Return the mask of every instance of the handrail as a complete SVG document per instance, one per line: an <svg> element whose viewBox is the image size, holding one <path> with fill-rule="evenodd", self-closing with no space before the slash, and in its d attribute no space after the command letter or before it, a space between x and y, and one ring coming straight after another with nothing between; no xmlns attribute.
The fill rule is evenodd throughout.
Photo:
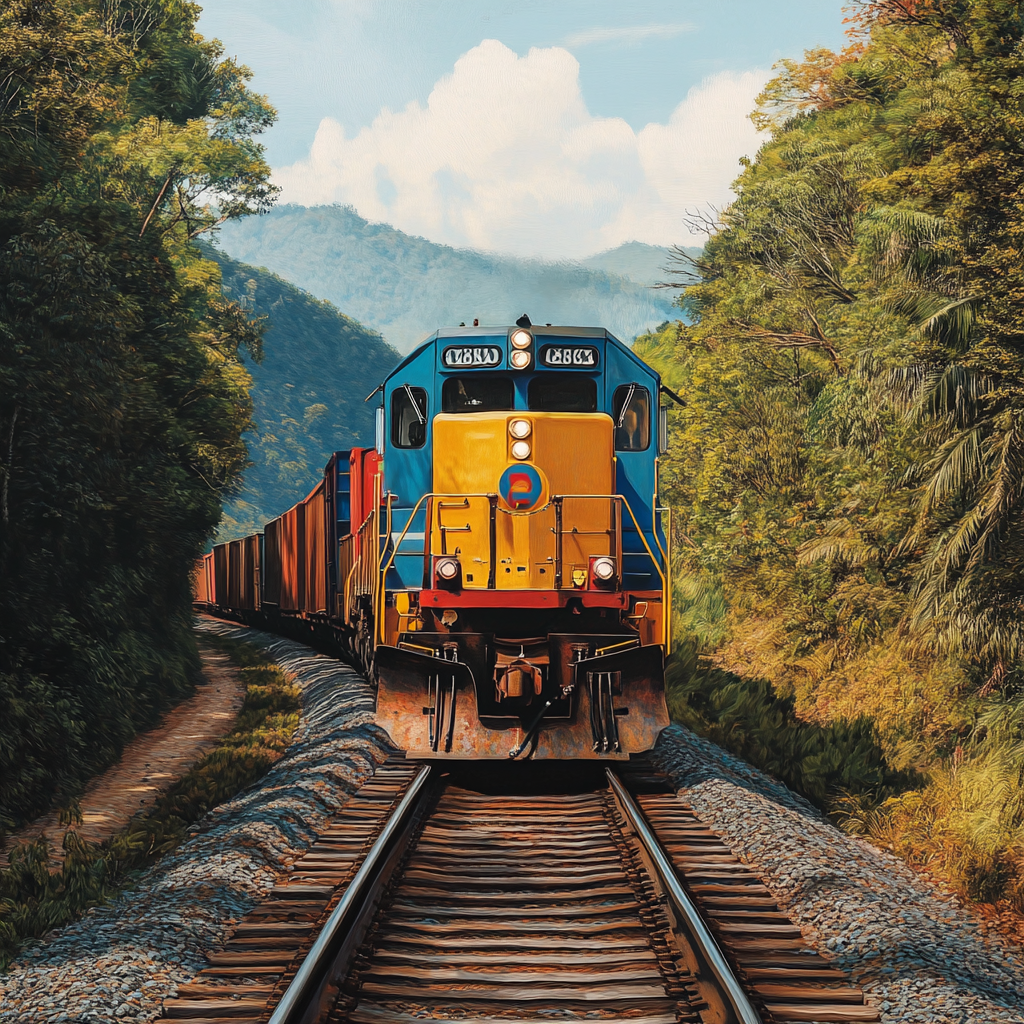
<svg viewBox="0 0 1024 1024"><path fill-rule="evenodd" d="M665 597L663 601L663 642L667 649L668 641L666 606L670 597L667 590L667 578L651 548L647 542L646 537L638 522L626 497L622 495L560 495L562 499L569 498L577 499L584 498L601 498L605 500L614 500L621 501L626 508L648 555L651 559L661 580Z"/></svg>
<svg viewBox="0 0 1024 1024"><path fill-rule="evenodd" d="M530 516L538 514L551 507L555 499L598 500L621 502L627 510L638 535L659 576L664 596L662 603L662 639L667 651L669 641L668 606L670 599L667 584L667 566L663 569L652 549L625 495L563 494L551 496L546 504L540 508L524 512L516 512L503 509L498 509L509 516ZM388 494L387 509L388 515L386 536L392 549L385 565L383 551L379 562L380 580L380 596L377 628L381 643L386 639L384 624L384 581L421 506L429 499L458 498L473 498L490 499L490 494L444 493L431 492L421 496L410 512L406 523L397 541L392 543L391 516L391 500L394 495ZM427 523L424 544L429 544L430 523Z"/></svg>
<svg viewBox="0 0 1024 1024"><path fill-rule="evenodd" d="M672 563L671 559L672 537L672 510L670 506L665 506L656 509L657 512L667 513L668 525L665 531L666 537L665 562L666 570L666 589L665 610L668 620L668 629L662 633L668 637L664 645L666 655L670 653L673 634L671 616L672 592Z"/></svg>
<svg viewBox="0 0 1024 1024"><path fill-rule="evenodd" d="M360 564L362 559L362 552L356 557L350 570L346 578L343 594L344 606L343 612L345 624L349 624L351 603L351 593L350 589L352 578Z"/></svg>

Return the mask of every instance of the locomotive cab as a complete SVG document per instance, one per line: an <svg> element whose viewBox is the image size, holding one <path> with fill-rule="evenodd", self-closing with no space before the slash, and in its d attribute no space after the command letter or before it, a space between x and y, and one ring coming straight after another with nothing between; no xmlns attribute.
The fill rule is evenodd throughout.
<svg viewBox="0 0 1024 1024"><path fill-rule="evenodd" d="M663 689L663 658L668 645L667 546L656 498L658 377L623 345L601 329L514 327L440 331L425 342L385 380L380 416L382 572L374 625L377 720L411 756L533 757L620 757L649 748L668 721Z"/></svg>

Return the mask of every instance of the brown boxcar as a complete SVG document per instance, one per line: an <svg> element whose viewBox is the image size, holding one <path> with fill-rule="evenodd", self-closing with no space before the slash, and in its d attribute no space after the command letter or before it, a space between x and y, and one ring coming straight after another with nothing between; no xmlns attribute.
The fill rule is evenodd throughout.
<svg viewBox="0 0 1024 1024"><path fill-rule="evenodd" d="M230 595L229 578L229 562L228 545L224 544L213 547L213 604L224 607L232 607L229 599Z"/></svg>
<svg viewBox="0 0 1024 1024"><path fill-rule="evenodd" d="M262 603L267 606L278 607L280 603L281 581L280 520L275 519L265 525L264 529L263 558L261 569L262 595Z"/></svg>
<svg viewBox="0 0 1024 1024"><path fill-rule="evenodd" d="M303 546L302 599L301 610L311 614L327 612L327 587L326 578L327 556L325 546L325 484L322 480L300 505L303 527Z"/></svg>
<svg viewBox="0 0 1024 1024"><path fill-rule="evenodd" d="M304 536L304 519L301 503L290 509L279 518L280 582L279 609L284 612L297 612L302 610L302 604L304 585L305 551Z"/></svg>
<svg viewBox="0 0 1024 1024"><path fill-rule="evenodd" d="M214 557L212 552L201 557L197 560L193 578L194 586L194 599L196 603L203 605L210 605L214 604L213 595L213 565Z"/></svg>

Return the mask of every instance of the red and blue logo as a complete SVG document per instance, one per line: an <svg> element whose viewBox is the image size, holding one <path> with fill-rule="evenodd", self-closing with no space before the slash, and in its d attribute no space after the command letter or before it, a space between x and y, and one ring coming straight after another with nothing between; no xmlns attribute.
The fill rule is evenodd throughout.
<svg viewBox="0 0 1024 1024"><path fill-rule="evenodd" d="M544 482L539 472L534 466L526 464L515 464L507 467L500 479L498 490L501 498L508 507L515 511L530 511L542 502L545 490Z"/></svg>

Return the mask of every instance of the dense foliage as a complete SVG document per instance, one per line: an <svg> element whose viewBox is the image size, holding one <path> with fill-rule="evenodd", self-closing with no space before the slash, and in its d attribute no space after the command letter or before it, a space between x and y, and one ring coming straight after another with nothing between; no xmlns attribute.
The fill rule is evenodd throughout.
<svg viewBox="0 0 1024 1024"><path fill-rule="evenodd" d="M642 339L637 348L662 369L688 405L672 414L677 429L661 476L677 516L681 627L713 654L718 668L771 683L803 719L823 724L871 716L891 769L926 771L931 781L873 809L863 804L850 819L920 862L944 871L971 895L1024 901L1024 263L1024 5L1008 0L876 0L857 7L850 48L839 54L820 50L784 64L762 96L755 118L770 138L737 180L737 200L722 213L696 266L702 278L680 300L690 319Z"/></svg>
<svg viewBox="0 0 1024 1024"><path fill-rule="evenodd" d="M307 208L282 204L268 216L235 222L221 232L220 243L228 254L249 264L265 267L336 306L381 333L401 352L407 352L435 329L479 318L483 324L511 324L525 309L535 322L604 326L626 340L665 320L673 314L670 291L652 291L649 286L669 276L660 269L668 262L666 250L634 242L578 263L553 263L457 249L406 234L386 224L369 223L350 208L340 206Z"/></svg>
<svg viewBox="0 0 1024 1024"><path fill-rule="evenodd" d="M282 669L257 648L228 638L208 637L206 643L225 651L241 669L246 688L243 705L230 733L158 799L150 811L136 817L122 830L100 845L82 840L73 827L66 829L63 840L64 859L56 870L50 860L47 837L12 852L10 865L0 871L0 969L4 968L25 938L37 937L79 916L84 910L109 898L130 876L179 844L190 826L211 809L250 785L284 754L299 721L299 691Z"/></svg>
<svg viewBox="0 0 1024 1024"><path fill-rule="evenodd" d="M868 813L883 801L907 789L918 780L914 772L896 772L889 765L871 720L865 715L852 720L836 719L823 724L805 720L796 714L794 698L777 693L766 679L746 679L701 663L692 639L677 650L666 666L666 691L670 716L780 780L837 820L844 821L850 813Z"/></svg>
<svg viewBox="0 0 1024 1024"><path fill-rule="evenodd" d="M338 311L328 302L318 300L267 271L240 264L215 251L212 255L220 265L225 295L265 322L264 355L258 364L247 359L246 366L251 374L254 430L246 436L251 464L245 473L242 491L227 501L219 534L226 540L255 531L304 496L319 477L332 451L354 446L374 445L374 403L365 401L400 357L379 335Z"/></svg>
<svg viewBox="0 0 1024 1024"><path fill-rule="evenodd" d="M0 465L0 830L74 792L88 774L115 758L125 741L189 689L199 667L190 630L190 570L220 516L221 498L246 464L242 433L250 422L249 378L239 351L259 355L260 333L240 307L222 299L218 266L201 256L193 241L225 219L268 209L274 192L256 135L273 120L273 110L244 86L249 73L193 31L199 7L180 0L8 0L0 8Z"/></svg>

